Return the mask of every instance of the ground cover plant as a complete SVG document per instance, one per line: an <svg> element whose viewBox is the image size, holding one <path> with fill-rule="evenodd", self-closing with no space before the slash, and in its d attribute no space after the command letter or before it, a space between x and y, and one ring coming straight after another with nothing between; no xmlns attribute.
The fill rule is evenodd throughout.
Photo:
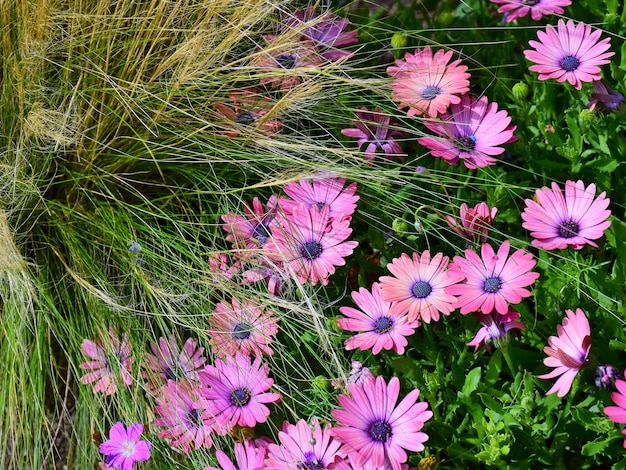
<svg viewBox="0 0 626 470"><path fill-rule="evenodd" d="M626 354L625 133L626 9L616 0L464 0L306 3L288 0L118 0L18 0L0 5L1 162L0 183L1 363L0 468L242 469L626 468Z"/></svg>

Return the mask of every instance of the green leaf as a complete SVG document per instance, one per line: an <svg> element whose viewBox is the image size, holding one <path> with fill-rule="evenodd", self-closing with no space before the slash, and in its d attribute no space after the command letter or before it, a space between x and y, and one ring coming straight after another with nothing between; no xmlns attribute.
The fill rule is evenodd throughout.
<svg viewBox="0 0 626 470"><path fill-rule="evenodd" d="M581 451L582 455L587 456L592 456L596 454L606 448L615 438L611 436L611 438L593 441L588 443L583 446Z"/></svg>
<svg viewBox="0 0 626 470"><path fill-rule="evenodd" d="M466 377L465 382L463 386L461 391L463 395L468 396L477 389L480 381L482 372L481 367L476 367L469 372Z"/></svg>

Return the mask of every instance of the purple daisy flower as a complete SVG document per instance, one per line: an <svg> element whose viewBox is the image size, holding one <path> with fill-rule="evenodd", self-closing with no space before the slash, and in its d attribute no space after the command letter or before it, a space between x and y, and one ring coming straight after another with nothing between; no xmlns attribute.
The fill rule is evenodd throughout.
<svg viewBox="0 0 626 470"><path fill-rule="evenodd" d="M527 16L530 12L531 17L534 21L538 21L545 15L557 14L562 15L564 11L563 7L571 6L571 0L490 0L494 3L501 5L498 10L499 13L505 13L504 21L507 23L511 22L519 18Z"/></svg>
<svg viewBox="0 0 626 470"><path fill-rule="evenodd" d="M100 453L106 456L105 463L111 467L123 470L132 470L136 461L147 461L150 457L151 442L138 440L143 430L143 425L139 423L130 424L127 431L122 422L118 422L109 430L109 439L98 446Z"/></svg>
<svg viewBox="0 0 626 470"><path fill-rule="evenodd" d="M613 112L617 112L621 106L625 103L625 99L622 94L610 88L603 80L593 82L594 93L590 97L588 106L589 110L593 110L597 108L597 110L607 114Z"/></svg>

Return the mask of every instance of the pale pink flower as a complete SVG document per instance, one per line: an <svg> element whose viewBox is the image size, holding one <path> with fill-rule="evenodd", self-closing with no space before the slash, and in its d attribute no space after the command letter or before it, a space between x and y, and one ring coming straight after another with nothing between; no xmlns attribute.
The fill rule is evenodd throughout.
<svg viewBox="0 0 626 470"><path fill-rule="evenodd" d="M263 308L254 297L248 298L240 301L234 296L230 303L223 301L218 303L209 320L209 329L210 343L213 351L217 357L231 356L238 353L245 355L260 355L265 354L272 355L273 351L270 346L274 336L278 331L277 318L273 316L272 312Z"/></svg>
<svg viewBox="0 0 626 470"><path fill-rule="evenodd" d="M252 132L257 132L271 137L280 131L283 125L279 119L267 117L273 115L273 106L268 97L262 96L260 90L251 87L234 91L229 95L230 103L217 103L213 106L219 111L216 115L219 124L224 127L223 134L229 137L236 137L242 134L248 134Z"/></svg>
<svg viewBox="0 0 626 470"><path fill-rule="evenodd" d="M315 178L311 181L304 179L297 182L289 182L283 188L284 191L291 199L283 197L279 198L279 203L285 214L289 215L293 213L293 208L303 203L307 209L315 206L320 212L324 206L329 208L329 221L339 218L349 217L355 212L359 196L355 194L357 187L357 183L352 183L345 187L346 179L339 177L329 177L325 178Z"/></svg>
<svg viewBox="0 0 626 470"><path fill-rule="evenodd" d="M524 288L531 285L539 277L539 273L529 271L535 266L536 261L531 254L526 252L522 248L516 251L509 257L510 241L505 241L498 250L497 255L489 244L482 245L481 251L482 259L477 253L470 249L465 250L465 258L456 255L449 268L449 273L465 277L465 282L452 285L446 288L446 293L460 296L457 306L462 314L480 311L484 314L488 314L494 310L503 315L507 314L509 307L508 303L515 304L521 302L522 298L530 296L531 292Z"/></svg>
<svg viewBox="0 0 626 470"><path fill-rule="evenodd" d="M266 455L266 448L262 446L257 446L252 442L247 440L242 443L236 442L234 446L235 464L222 450L216 450L215 454L220 467L206 466L204 470L265 470L264 460Z"/></svg>
<svg viewBox="0 0 626 470"><path fill-rule="evenodd" d="M124 470L132 470L135 462L140 461L146 461L150 459L150 453L151 443L147 441L143 441L139 440L140 436L143 431L143 425L139 423L130 424L127 431L122 422L118 422L111 427L109 434L109 439L98 446L100 453L106 456L105 463L113 468Z"/></svg>
<svg viewBox="0 0 626 470"><path fill-rule="evenodd" d="M247 203L244 207L244 215L239 215L234 213L230 213L222 216L221 218L224 223L222 227L228 234L226 240L232 242L232 247L241 258L247 259L260 252L270 236L271 232L270 228L276 215L276 207L279 201L275 196L271 196L266 206L256 197L253 199L251 208Z"/></svg>
<svg viewBox="0 0 626 470"><path fill-rule="evenodd" d="M353 121L354 128L341 129L341 133L347 137L358 138L358 147L360 150L363 145L367 144L364 154L365 160L368 164L372 164L376 154L382 152L388 158L399 157L403 159L406 155L402 151L401 147L395 138L406 136L405 132L397 128L398 124L397 120L386 114L382 113L381 107L372 112L363 106L358 113L356 112L357 120Z"/></svg>
<svg viewBox="0 0 626 470"><path fill-rule="evenodd" d="M535 198L525 200L526 207L521 215L524 222L522 226L530 231L533 238L532 245L546 250L561 249L569 247L579 250L586 244L597 247L593 241L603 236L605 230L610 226L611 222L607 220L611 213L607 208L610 202L604 191L596 198L596 184L590 184L587 188L581 180L575 181L568 180L565 185L565 196L557 183L553 182L550 188L544 186L536 191Z"/></svg>
<svg viewBox="0 0 626 470"><path fill-rule="evenodd" d="M546 366L555 368L550 373L537 376L542 379L548 379L559 377L547 394L557 393L558 397L562 397L569 392L573 381L582 366L587 365L589 352L591 345L590 326L585 314L581 309L577 308L575 313L571 310L566 310L567 317L563 320L562 325L557 326L557 336L550 336L548 340L549 346L544 347L544 352L549 356L543 361Z"/></svg>
<svg viewBox="0 0 626 470"><path fill-rule="evenodd" d="M130 357L131 351L128 335L125 333L121 342L111 328L108 335L102 335L94 341L85 339L81 345L81 352L92 360L80 364L78 368L90 371L80 378L80 383L87 384L94 383L94 393L102 392L106 395L110 395L116 392L120 379L124 386L128 387L132 384L131 367L136 358Z"/></svg>
<svg viewBox="0 0 626 470"><path fill-rule="evenodd" d="M451 229L472 244L481 243L486 243L489 231L497 213L498 209L494 207L490 209L486 203L482 202L471 208L465 203L461 204L460 208L459 221L451 216L446 216L446 220Z"/></svg>
<svg viewBox="0 0 626 470"><path fill-rule="evenodd" d="M536 64L530 66L529 70L539 73L539 80L555 79L559 82L567 81L580 91L583 82L589 82L601 79L599 66L609 63L608 57L614 56L614 52L606 52L610 47L610 37L599 41L601 30L592 30L591 26L581 23L575 24L572 20L564 21L559 18L556 30L552 25L547 25L546 31L538 31L538 41L530 40L529 44L533 49L523 51L527 59Z"/></svg>
<svg viewBox="0 0 626 470"><path fill-rule="evenodd" d="M386 266L393 276L382 276L379 281L383 300L392 302L391 313L396 314L408 314L408 321L413 322L417 320L421 320L427 323L439 320L441 314L448 315L456 308L457 298L445 291L448 287L463 280L464 276L448 272L448 258L441 253L437 253L433 258L427 249L422 254L414 253L411 258L405 252Z"/></svg>
<svg viewBox="0 0 626 470"><path fill-rule="evenodd" d="M501 145L518 140L513 134L517 126L510 126L511 119L505 110L498 110L498 104L494 102L489 103L487 97L483 96L478 99L469 95L464 95L459 103L452 104L447 112L435 120L427 119L423 122L429 130L433 132L438 136L418 138L418 143L430 149L432 155L443 158L446 162L452 165L460 161L469 169L480 168L496 164L497 160L494 156L502 154L505 150Z"/></svg>
<svg viewBox="0 0 626 470"><path fill-rule="evenodd" d="M509 343L509 331L513 329L523 330L526 326L521 322L516 320L520 319L520 314L509 307L508 312L503 315L494 310L487 314L479 313L475 314L477 318L483 326L477 333L471 342L466 345L475 347L475 353L480 345L484 345L485 349L489 350L491 349L486 341L491 340L497 349Z"/></svg>
<svg viewBox="0 0 626 470"><path fill-rule="evenodd" d="M507 23L526 16L530 13L532 20L539 21L543 15L548 15L555 14L562 15L564 11L563 7L571 6L571 0L490 0L494 3L501 5L498 10L499 13L508 13L504 18Z"/></svg>
<svg viewBox="0 0 626 470"><path fill-rule="evenodd" d="M433 55L429 46L421 50L417 49L414 54L406 53L404 60L397 60L395 66L388 67L386 72L393 77L391 84L393 101L399 101L399 108L410 107L406 115L410 116L423 114L432 118L444 113L450 104L460 103L460 96L469 91L469 74L465 65L461 65L461 59L449 63L453 54L452 50L446 52L439 50Z"/></svg>
<svg viewBox="0 0 626 470"><path fill-rule="evenodd" d="M332 409L331 413L338 423L329 433L344 444L343 452L353 455L355 465L361 466L370 461L375 467L390 465L393 470L400 470L408 458L405 450L417 452L424 450L424 443L429 436L420 431L426 421L432 417L432 412L427 410L428 404L424 402L417 402L420 393L418 389L414 389L396 406L401 386L397 377L391 378L388 384L380 376L373 380L365 381L362 385L350 384L349 389L350 395L340 394L338 400L343 409Z"/></svg>

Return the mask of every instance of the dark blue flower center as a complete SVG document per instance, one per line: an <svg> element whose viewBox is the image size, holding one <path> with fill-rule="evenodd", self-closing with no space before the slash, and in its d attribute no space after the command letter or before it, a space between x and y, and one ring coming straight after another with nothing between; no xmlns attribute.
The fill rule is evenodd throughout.
<svg viewBox="0 0 626 470"><path fill-rule="evenodd" d="M578 58L572 55L568 55L560 60L558 64L562 67L561 68L568 72L570 72L576 70L580 64L580 62Z"/></svg>
<svg viewBox="0 0 626 470"><path fill-rule="evenodd" d="M176 381L183 379L187 376L186 371L179 363L174 363L166 368L164 372L166 379Z"/></svg>
<svg viewBox="0 0 626 470"><path fill-rule="evenodd" d="M252 234L253 238L256 238L261 245L265 244L265 241L266 243L268 237L270 237L270 231L269 231L267 226L262 223L258 223L255 227Z"/></svg>
<svg viewBox="0 0 626 470"><path fill-rule="evenodd" d="M326 206L326 203L323 202L319 202L315 204L319 211L321 212L324 206Z"/></svg>
<svg viewBox="0 0 626 470"><path fill-rule="evenodd" d="M488 293L495 293L499 291L501 287L502 283L501 279L496 276L492 276L494 277L487 278L484 283L483 286L483 290Z"/></svg>
<svg viewBox="0 0 626 470"><path fill-rule="evenodd" d="M377 333L381 334L389 332L392 329L393 325L393 320L388 317L380 317L375 321L374 326L374 328Z"/></svg>
<svg viewBox="0 0 626 470"><path fill-rule="evenodd" d="M201 416L203 410L193 409L187 415L188 422L192 425L196 427L201 427L205 424Z"/></svg>
<svg viewBox="0 0 626 470"><path fill-rule="evenodd" d="M286 53L279 56L275 59L278 64L283 68L286 69L290 69L294 68L297 60L297 58L294 54Z"/></svg>
<svg viewBox="0 0 626 470"><path fill-rule="evenodd" d="M559 233L560 237L565 238L571 238L577 236L579 231L579 225L571 220L569 220L560 224L559 229Z"/></svg>
<svg viewBox="0 0 626 470"><path fill-rule="evenodd" d="M324 470L325 468L323 462L317 459L314 452L309 451L304 453L305 460L297 463L297 468L301 470Z"/></svg>
<svg viewBox="0 0 626 470"><path fill-rule="evenodd" d="M422 95L423 99L428 100L432 100L438 96L441 92L441 90L438 86L430 85L423 90Z"/></svg>
<svg viewBox="0 0 626 470"><path fill-rule="evenodd" d="M244 322L236 324L233 330L233 335L236 339L243 340L247 339L250 337L252 330L252 326Z"/></svg>
<svg viewBox="0 0 626 470"><path fill-rule="evenodd" d="M529 6L533 6L539 3L541 1L539 0L522 0L522 5Z"/></svg>
<svg viewBox="0 0 626 470"><path fill-rule="evenodd" d="M303 244L300 251L303 257L309 260L313 260L317 258L322 254L323 248L320 243L311 241Z"/></svg>
<svg viewBox="0 0 626 470"><path fill-rule="evenodd" d="M232 391L230 395L230 400L232 405L242 407L248 404L251 398L251 391L246 388L240 388Z"/></svg>
<svg viewBox="0 0 626 470"><path fill-rule="evenodd" d="M386 442L391 436L391 427L389 423L385 421L378 421L371 424L368 432L372 439L376 441L382 442Z"/></svg>
<svg viewBox="0 0 626 470"><path fill-rule="evenodd" d="M241 112L243 113L239 113L236 117L236 122L240 124L247 125L251 124L256 120L250 112Z"/></svg>
<svg viewBox="0 0 626 470"><path fill-rule="evenodd" d="M475 147L476 141L476 137L472 135L470 136L466 136L456 139L455 144L455 145L459 150L464 151L472 151Z"/></svg>
<svg viewBox="0 0 626 470"><path fill-rule="evenodd" d="M412 288L412 293L416 298L421 299L427 297L432 291L432 286L428 282L424 281L417 281Z"/></svg>

